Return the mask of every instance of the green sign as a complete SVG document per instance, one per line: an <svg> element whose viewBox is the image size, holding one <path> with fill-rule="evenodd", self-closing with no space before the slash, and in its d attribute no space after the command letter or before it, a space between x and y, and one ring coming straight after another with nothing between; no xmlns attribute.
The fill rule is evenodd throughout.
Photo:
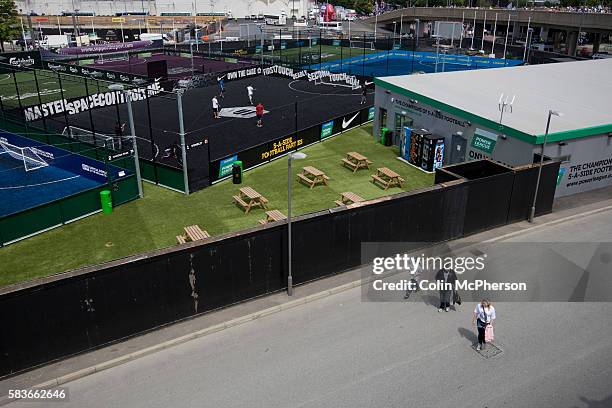
<svg viewBox="0 0 612 408"><path fill-rule="evenodd" d="M492 154L496 144L497 139L497 135L493 134L494 133L484 131L480 129L476 129L475 133L472 139L471 146L476 149L480 150L488 154Z"/></svg>
<svg viewBox="0 0 612 408"><path fill-rule="evenodd" d="M373 107L369 108L368 115L368 120L373 120L375 115L375 109L376 108Z"/></svg>
<svg viewBox="0 0 612 408"><path fill-rule="evenodd" d="M321 139L323 139L328 137L332 135L334 121L333 120L322 124L321 133Z"/></svg>
<svg viewBox="0 0 612 408"><path fill-rule="evenodd" d="M219 173L218 177L221 178L229 175L232 174L232 167L233 163L237 160L237 155L234 155L229 157L222 160L221 160L219 169Z"/></svg>

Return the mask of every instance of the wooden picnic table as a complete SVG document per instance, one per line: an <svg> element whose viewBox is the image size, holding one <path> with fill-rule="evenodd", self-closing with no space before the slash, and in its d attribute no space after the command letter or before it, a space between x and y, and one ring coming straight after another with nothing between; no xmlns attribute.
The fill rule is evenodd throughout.
<svg viewBox="0 0 612 408"><path fill-rule="evenodd" d="M269 210L271 211L266 211L266 219L259 220L259 223L263 225L268 223L271 222L279 221L283 220L287 218L283 213L278 210Z"/></svg>
<svg viewBox="0 0 612 408"><path fill-rule="evenodd" d="M345 192L341 193L341 198L340 200L336 200L335 202L338 206L347 205L359 202L361 202L365 201L365 199L358 195L352 192Z"/></svg>
<svg viewBox="0 0 612 408"><path fill-rule="evenodd" d="M371 176L374 184L378 183L386 190L391 187L397 186L401 186L405 180L398 174L387 167L377 168L377 173Z"/></svg>
<svg viewBox="0 0 612 408"><path fill-rule="evenodd" d="M319 184L323 184L327 185L329 178L325 173L318 169L314 167L310 166L305 166L302 170L298 175L298 180L305 183L312 189L315 185Z"/></svg>
<svg viewBox="0 0 612 408"><path fill-rule="evenodd" d="M266 205L269 202L266 198L252 188L252 187L246 186L239 189L239 194L233 196L234 201L238 204L245 210L246 215L252 208L256 207L267 208Z"/></svg>
<svg viewBox="0 0 612 408"><path fill-rule="evenodd" d="M347 153L346 158L342 159L342 164L347 167L353 170L354 173L361 168L365 168L369 169L369 165L373 163L373 162L369 160L364 156L357 152L351 152Z"/></svg>
<svg viewBox="0 0 612 408"><path fill-rule="evenodd" d="M184 234L176 236L177 240L179 244L183 244L190 241L195 241L211 237L207 231L203 230L197 225L193 225L184 227Z"/></svg>

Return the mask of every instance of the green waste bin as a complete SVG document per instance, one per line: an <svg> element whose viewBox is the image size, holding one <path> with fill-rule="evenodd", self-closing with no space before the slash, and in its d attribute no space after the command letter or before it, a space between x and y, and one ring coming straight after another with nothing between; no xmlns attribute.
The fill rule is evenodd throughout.
<svg viewBox="0 0 612 408"><path fill-rule="evenodd" d="M111 191L107 190L102 190L100 193L100 198L102 211L104 214L108 214L112 213L112 200Z"/></svg>
<svg viewBox="0 0 612 408"><path fill-rule="evenodd" d="M232 180L233 184L241 184L242 182L242 176L243 170L242 165L242 161L234 161L232 165Z"/></svg>
<svg viewBox="0 0 612 408"><path fill-rule="evenodd" d="M385 145L386 140L389 129L386 127L382 127L380 133L380 143L384 145Z"/></svg>

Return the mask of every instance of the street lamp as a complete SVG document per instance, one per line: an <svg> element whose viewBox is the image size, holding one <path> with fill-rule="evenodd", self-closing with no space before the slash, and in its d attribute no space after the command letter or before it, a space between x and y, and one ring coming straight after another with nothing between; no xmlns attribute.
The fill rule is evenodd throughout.
<svg viewBox="0 0 612 408"><path fill-rule="evenodd" d="M395 47L396 30L397 21L393 21L394 28L393 37L393 47Z"/></svg>
<svg viewBox="0 0 612 408"><path fill-rule="evenodd" d="M529 64L529 59L531 48L531 44L533 37L533 33L534 29L533 28L529 28L527 35L528 37L528 46L526 59L526 63Z"/></svg>
<svg viewBox="0 0 612 408"><path fill-rule="evenodd" d="M545 149L547 141L549 130L551 118L553 115L558 117L563 115L557 111L549 110L548 115L545 134L544 139L542 146L540 158L540 162L538 170L538 173L535 190L533 202L528 220L532 224L534 219L535 214L537 197L539 188L540 181Z"/></svg>
<svg viewBox="0 0 612 408"><path fill-rule="evenodd" d="M130 127L131 136L134 154L135 169L137 180L139 198L143 197L142 183L140 170L139 163L139 159L135 131L135 127L134 123L133 114L131 102L131 95L125 88L122 84L114 83L110 85L109 84L108 89L112 91L120 91L123 93L126 100L128 111L128 119Z"/></svg>
<svg viewBox="0 0 612 408"><path fill-rule="evenodd" d="M291 233L292 219L291 211L292 203L292 160L294 159L299 160L304 159L308 156L302 152L296 152L294 153L289 153L288 156L288 265L287 292L288 296L292 296L293 292L292 264L292 237Z"/></svg>

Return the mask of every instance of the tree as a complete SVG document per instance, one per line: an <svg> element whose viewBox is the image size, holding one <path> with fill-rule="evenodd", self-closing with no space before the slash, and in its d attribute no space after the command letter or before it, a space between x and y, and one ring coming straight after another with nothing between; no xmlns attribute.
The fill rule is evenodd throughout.
<svg viewBox="0 0 612 408"><path fill-rule="evenodd" d="M4 42L12 39L19 35L18 20L18 14L14 0L0 0L0 46L3 53L4 51Z"/></svg>

